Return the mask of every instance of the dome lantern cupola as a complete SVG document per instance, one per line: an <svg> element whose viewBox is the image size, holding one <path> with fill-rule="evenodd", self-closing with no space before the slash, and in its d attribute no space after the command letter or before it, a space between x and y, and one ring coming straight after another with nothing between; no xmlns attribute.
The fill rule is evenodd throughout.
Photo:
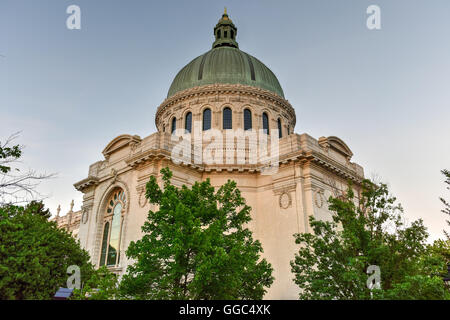
<svg viewBox="0 0 450 320"><path fill-rule="evenodd" d="M217 24L214 29L215 41L212 47L215 48L225 46L233 47L238 49L238 44L236 41L237 29L230 18L228 16L226 8L225 7L222 17Z"/></svg>
<svg viewBox="0 0 450 320"><path fill-rule="evenodd" d="M247 53L240 50L236 41L237 29L229 17L225 8L225 11L214 29L215 39L212 49L194 59L182 68L175 77L169 89L167 99L180 92L192 88L215 84L228 84L233 85L238 84L258 88L272 92L284 99L284 93L277 78L273 72L259 60Z"/></svg>

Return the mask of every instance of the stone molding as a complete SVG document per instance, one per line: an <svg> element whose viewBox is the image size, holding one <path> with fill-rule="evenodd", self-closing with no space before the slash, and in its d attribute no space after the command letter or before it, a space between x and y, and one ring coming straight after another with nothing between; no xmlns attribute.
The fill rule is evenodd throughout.
<svg viewBox="0 0 450 320"><path fill-rule="evenodd" d="M98 185L99 181L99 178L94 176L88 176L88 177L74 184L74 186L77 190L82 192L89 187Z"/></svg>

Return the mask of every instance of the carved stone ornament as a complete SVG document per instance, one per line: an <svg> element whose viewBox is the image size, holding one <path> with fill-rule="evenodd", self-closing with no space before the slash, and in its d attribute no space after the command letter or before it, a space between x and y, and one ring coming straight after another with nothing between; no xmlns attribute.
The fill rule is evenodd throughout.
<svg viewBox="0 0 450 320"><path fill-rule="evenodd" d="M285 192L281 194L279 200L279 204L282 209L286 209L291 206L292 200L290 194L286 192Z"/></svg>
<svg viewBox="0 0 450 320"><path fill-rule="evenodd" d="M324 190L319 189L315 191L314 196L314 202L317 208L322 208L323 205L325 201L324 198Z"/></svg>
<svg viewBox="0 0 450 320"><path fill-rule="evenodd" d="M144 208L148 203L148 201L145 196L145 188L142 188L140 192L139 191L138 203L141 208Z"/></svg>
<svg viewBox="0 0 450 320"><path fill-rule="evenodd" d="M115 183L119 180L118 177L118 173L116 169L112 168L111 170L111 174L110 174L112 178L112 181L111 179L110 184L114 184Z"/></svg>
<svg viewBox="0 0 450 320"><path fill-rule="evenodd" d="M81 222L84 224L86 224L89 218L89 215L88 210L83 210L82 216L81 218Z"/></svg>

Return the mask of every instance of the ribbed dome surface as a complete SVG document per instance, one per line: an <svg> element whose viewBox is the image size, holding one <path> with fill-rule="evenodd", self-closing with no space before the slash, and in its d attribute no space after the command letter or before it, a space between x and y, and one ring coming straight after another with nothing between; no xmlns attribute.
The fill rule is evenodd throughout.
<svg viewBox="0 0 450 320"><path fill-rule="evenodd" d="M199 86L218 83L225 84L239 84L253 86L273 92L284 98L284 94L277 78L270 69L257 59L235 47L223 46L217 47L194 59L182 69L176 76L170 87L168 94L168 98L180 91Z"/></svg>

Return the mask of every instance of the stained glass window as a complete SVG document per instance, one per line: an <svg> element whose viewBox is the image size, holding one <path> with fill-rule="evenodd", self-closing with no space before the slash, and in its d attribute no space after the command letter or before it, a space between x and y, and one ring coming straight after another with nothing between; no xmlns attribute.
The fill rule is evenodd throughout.
<svg viewBox="0 0 450 320"><path fill-rule="evenodd" d="M244 112L244 130L251 130L252 128L252 115L250 110L249 109L245 109Z"/></svg>
<svg viewBox="0 0 450 320"><path fill-rule="evenodd" d="M230 108L226 107L227 108L223 109L223 129L232 129L232 111Z"/></svg>
<svg viewBox="0 0 450 320"><path fill-rule="evenodd" d="M205 109L203 112L203 131L205 131L211 129L211 110L209 109Z"/></svg>
<svg viewBox="0 0 450 320"><path fill-rule="evenodd" d="M120 250L119 250L121 234L122 215L122 211L126 203L126 198L124 192L121 190L116 190L109 200L105 218L107 221L104 228L101 251L100 266L104 265L113 266L119 264L120 254Z"/></svg>
<svg viewBox="0 0 450 320"><path fill-rule="evenodd" d="M122 205L119 201L115 206L113 212L113 216L111 226L111 232L108 250L108 254L107 265L116 265L118 256L119 248L119 242L121 222L121 217Z"/></svg>

